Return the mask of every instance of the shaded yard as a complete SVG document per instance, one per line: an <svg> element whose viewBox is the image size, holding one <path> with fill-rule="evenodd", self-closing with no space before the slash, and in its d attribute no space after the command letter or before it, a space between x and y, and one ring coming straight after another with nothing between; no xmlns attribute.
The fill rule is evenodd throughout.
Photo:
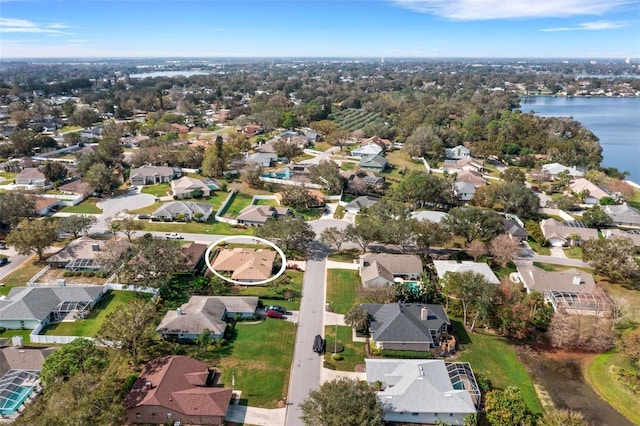
<svg viewBox="0 0 640 426"><path fill-rule="evenodd" d="M357 302L357 290L360 285L360 279L357 271L353 270L339 269L327 269L327 292L326 299L335 313L344 314Z"/></svg>

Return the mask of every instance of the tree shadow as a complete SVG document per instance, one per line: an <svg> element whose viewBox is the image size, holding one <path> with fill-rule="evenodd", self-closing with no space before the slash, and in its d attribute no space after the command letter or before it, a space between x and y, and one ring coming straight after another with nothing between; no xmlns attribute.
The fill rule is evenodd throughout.
<svg viewBox="0 0 640 426"><path fill-rule="evenodd" d="M457 339L457 344L467 344L472 343L472 340L466 329L462 323L462 321L451 319L451 323L452 333Z"/></svg>

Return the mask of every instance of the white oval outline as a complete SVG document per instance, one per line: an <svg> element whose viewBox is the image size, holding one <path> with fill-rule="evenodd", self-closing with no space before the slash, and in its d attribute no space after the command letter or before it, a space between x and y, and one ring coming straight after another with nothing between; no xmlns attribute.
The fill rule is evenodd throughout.
<svg viewBox="0 0 640 426"><path fill-rule="evenodd" d="M231 283L238 285L246 285L250 286L266 284L280 277L286 271L287 260L283 251L272 242L263 238L243 235L244 236L232 236L224 237L211 243L208 247L205 253L205 262L210 271L219 278ZM252 239L263 243L273 247L280 256L282 260L282 264L280 270L275 275L268 279L260 281L252 282L237 281L222 275L215 270L212 266L209 259L212 249L218 246L219 244L234 239Z"/></svg>

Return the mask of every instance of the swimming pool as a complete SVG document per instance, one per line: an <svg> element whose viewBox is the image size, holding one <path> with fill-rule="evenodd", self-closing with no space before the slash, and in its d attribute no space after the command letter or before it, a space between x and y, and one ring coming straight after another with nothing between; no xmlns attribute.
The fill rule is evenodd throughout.
<svg viewBox="0 0 640 426"><path fill-rule="evenodd" d="M13 390L5 389L0 394L0 414L12 416L19 408L34 390L34 386L16 386Z"/></svg>

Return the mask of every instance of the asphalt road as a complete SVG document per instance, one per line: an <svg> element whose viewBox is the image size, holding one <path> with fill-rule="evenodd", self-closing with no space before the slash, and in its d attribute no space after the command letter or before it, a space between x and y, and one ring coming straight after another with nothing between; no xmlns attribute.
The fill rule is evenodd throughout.
<svg viewBox="0 0 640 426"><path fill-rule="evenodd" d="M0 266L0 282L8 275L12 272L18 268L28 259L33 255L21 255L12 250L10 252L7 250L2 250L0 253L4 255L9 256L9 263L3 266Z"/></svg>

